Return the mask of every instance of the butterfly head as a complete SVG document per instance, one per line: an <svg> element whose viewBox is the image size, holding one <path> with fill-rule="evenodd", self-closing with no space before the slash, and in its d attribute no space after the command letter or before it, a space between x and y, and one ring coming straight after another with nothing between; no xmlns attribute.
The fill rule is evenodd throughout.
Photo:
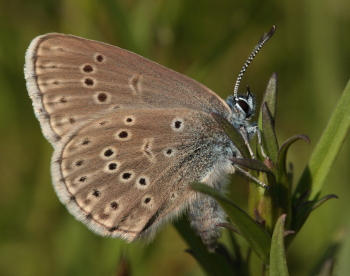
<svg viewBox="0 0 350 276"><path fill-rule="evenodd" d="M254 95L250 92L249 87L247 87L247 94L245 95L236 95L238 96L233 95L229 96L226 101L230 108L232 112L232 116L231 123L236 124L245 124L244 122L250 119L254 114L256 107L256 99Z"/></svg>

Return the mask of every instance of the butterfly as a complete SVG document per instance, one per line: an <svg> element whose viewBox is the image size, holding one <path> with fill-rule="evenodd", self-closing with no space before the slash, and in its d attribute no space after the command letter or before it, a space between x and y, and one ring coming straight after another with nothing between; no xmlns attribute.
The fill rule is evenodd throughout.
<svg viewBox="0 0 350 276"><path fill-rule="evenodd" d="M225 221L225 214L214 199L191 190L188 185L196 180L222 191L227 184L226 175L235 172L235 167L230 158L241 156L240 152L211 114L215 113L229 121L242 135L247 142L258 132L257 127L249 122L255 110L255 97L250 91L245 95L237 95L239 82L246 68L259 50L275 31L274 26L256 47L244 66L237 80L234 94L225 101L205 86L194 80L129 51L103 43L69 35L53 33L37 37L31 43L26 53L25 74L29 95L32 100L35 114L40 123L43 134L54 148L51 166L52 181L58 197L71 213L96 233L104 236L119 237L129 242L145 236L153 236L160 226L187 210L191 224L208 248L213 249L221 232L216 225Z"/></svg>

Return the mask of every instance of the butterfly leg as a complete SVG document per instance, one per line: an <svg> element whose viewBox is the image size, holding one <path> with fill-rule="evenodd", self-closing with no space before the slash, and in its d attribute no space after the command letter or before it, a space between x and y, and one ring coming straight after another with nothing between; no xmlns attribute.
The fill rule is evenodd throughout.
<svg viewBox="0 0 350 276"><path fill-rule="evenodd" d="M250 153L253 160L255 157L249 144L249 140L256 134L258 139L258 141L260 148L262 156L266 159L269 159L264 150L262 140L262 135L260 130L257 125L253 124L249 126L241 126L240 130Z"/></svg>
<svg viewBox="0 0 350 276"><path fill-rule="evenodd" d="M253 176L253 175L239 167L238 165L234 164L233 165L235 168L237 170L242 174L247 177L251 179L257 183L258 184L267 189L269 189L269 186L268 186L264 183L258 179Z"/></svg>
<svg viewBox="0 0 350 276"><path fill-rule="evenodd" d="M250 126L248 129L246 126L242 125L240 128L240 131L247 147L248 149L252 159L256 159L253 152L252 148L250 146L249 141L251 138L256 132L255 128L251 129Z"/></svg>
<svg viewBox="0 0 350 276"><path fill-rule="evenodd" d="M255 157L249 143L249 140L252 139L255 134L256 134L258 138L258 142L260 147L261 153L265 159L269 159L269 158L265 153L264 148L263 150L262 137L261 132L257 125L253 124L252 125L246 126L242 126L240 127L240 131L242 135L250 153L252 159L255 159ZM269 188L268 187L267 185L256 178L248 172L244 170L234 163L233 165L237 171L253 180L254 181L258 184L265 188Z"/></svg>
<svg viewBox="0 0 350 276"><path fill-rule="evenodd" d="M255 131L257 135L258 139L258 141L260 148L262 156L266 159L270 159L269 158L266 154L263 147L262 140L262 135L260 130L257 125L256 127L255 125Z"/></svg>

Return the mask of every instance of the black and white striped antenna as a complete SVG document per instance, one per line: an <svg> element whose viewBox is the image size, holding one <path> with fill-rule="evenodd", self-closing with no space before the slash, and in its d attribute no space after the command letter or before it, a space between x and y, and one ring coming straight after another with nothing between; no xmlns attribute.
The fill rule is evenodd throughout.
<svg viewBox="0 0 350 276"><path fill-rule="evenodd" d="M269 32L264 34L257 45L256 45L254 49L246 61L241 70L236 81L234 91L234 95L233 93L234 98L237 98L238 90L241 80L245 72L249 65L260 50L263 46L273 35L276 29L276 26L272 26L272 27Z"/></svg>

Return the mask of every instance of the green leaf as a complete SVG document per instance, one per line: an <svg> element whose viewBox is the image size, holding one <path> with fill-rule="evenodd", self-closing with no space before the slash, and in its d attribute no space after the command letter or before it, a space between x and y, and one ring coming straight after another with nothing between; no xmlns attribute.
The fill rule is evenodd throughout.
<svg viewBox="0 0 350 276"><path fill-rule="evenodd" d="M271 246L270 259L270 276L285 276L289 275L288 272L286 257L285 253L284 240L284 226L286 215L282 215L277 221L274 230L272 238Z"/></svg>
<svg viewBox="0 0 350 276"><path fill-rule="evenodd" d="M314 203L311 208L313 209L311 210L314 210L321 206L324 203L330 199L334 198L338 199L338 196L333 194L332 194L325 196L318 200L314 202Z"/></svg>
<svg viewBox="0 0 350 276"><path fill-rule="evenodd" d="M267 152L266 153L270 158L273 162L276 162L278 153L278 143L276 135L274 129L274 122L271 114L268 108L268 106L266 102L264 102L262 108L262 134L265 147Z"/></svg>
<svg viewBox="0 0 350 276"><path fill-rule="evenodd" d="M187 250L198 262L206 273L208 275L214 275L212 276L221 275L239 275L234 273L231 263L224 257L214 253L209 253L207 249L198 235L194 231L190 226L188 220L183 217L178 221L174 222L173 224L182 237L190 247L190 250Z"/></svg>
<svg viewBox="0 0 350 276"><path fill-rule="evenodd" d="M269 112L270 110L271 118L273 123L273 127L275 125L275 121L277 109L277 105L278 87L278 77L276 72L274 72L270 78L266 89L264 95L262 102L262 105L266 102Z"/></svg>
<svg viewBox="0 0 350 276"><path fill-rule="evenodd" d="M193 183L189 185L194 190L210 195L216 199L243 236L251 247L262 260L267 265L269 261L269 258L271 239L267 232L254 220L244 211L223 195L214 189L204 184L200 183Z"/></svg>
<svg viewBox="0 0 350 276"><path fill-rule="evenodd" d="M302 175L293 197L297 198L307 190L311 189L310 199L315 199L319 197L323 185L339 152L349 131L350 127L350 81L349 81L325 129L310 158L309 162Z"/></svg>
<svg viewBox="0 0 350 276"><path fill-rule="evenodd" d="M244 158L251 158L249 151L241 134L233 125L224 118L217 114L213 112L209 112L212 116L218 123L222 128L228 136L234 143Z"/></svg>
<svg viewBox="0 0 350 276"><path fill-rule="evenodd" d="M288 177L286 169L286 165L287 153L290 146L296 141L303 139L308 142L310 141L306 135L295 135L287 140L281 147L279 151L277 159L276 168L277 182L278 184L276 188L277 198L279 206L283 209L283 213L287 214L287 223L286 221L287 228L291 223L292 214L291 205L292 207L291 200L291 184Z"/></svg>
<svg viewBox="0 0 350 276"><path fill-rule="evenodd" d="M324 203L330 199L334 198L338 198L336 195L332 194L329 195L325 196L320 199L311 201L302 202L298 203L300 204L295 206L295 211L293 215L293 219L291 228L296 231L300 231L299 230L302 226L312 211L319 207ZM288 240L289 244L290 240Z"/></svg>
<svg viewBox="0 0 350 276"><path fill-rule="evenodd" d="M287 184L288 183L288 179L287 175L286 166L287 153L290 146L295 142L301 139L305 140L307 143L311 143L310 142L309 138L305 135L303 134L299 134L301 135L297 135L293 136L286 141L281 147L278 153L276 169L277 173L277 178L279 182L283 184ZM289 191L290 187L291 186L287 185L286 187Z"/></svg>
<svg viewBox="0 0 350 276"><path fill-rule="evenodd" d="M345 230L342 234L342 237L340 238L341 242L340 241L341 246L337 260L337 265L334 272L334 275L346 275L349 273L350 269L350 261L349 263L350 255L350 235L348 230L350 229L350 217L348 217L346 232Z"/></svg>
<svg viewBox="0 0 350 276"><path fill-rule="evenodd" d="M264 134L265 130L264 128L266 127L273 130L272 132L274 133L275 120L277 107L278 83L278 78L276 73L273 73L269 80L268 84L263 97L260 110L258 121L258 127L262 132L263 140L263 144L264 148L266 148L268 156L276 163L275 155L277 157L276 147L278 151L278 145L276 137L274 135L273 139L269 139L270 134L271 136L271 131L267 130L269 133L266 137ZM263 111L265 114L267 110L269 114L269 119L266 118L266 114L263 116ZM261 160L263 159L262 155L258 152L259 159ZM263 117L265 118L265 125L263 125ZM265 126L268 122L269 126ZM271 150L271 153L268 151Z"/></svg>
<svg viewBox="0 0 350 276"><path fill-rule="evenodd" d="M238 158L232 157L234 158L230 158L229 160L236 164L256 171L263 172L267 173L271 175L274 175L272 171L263 163L254 159Z"/></svg>
<svg viewBox="0 0 350 276"><path fill-rule="evenodd" d="M216 226L219 226L225 228L231 231L232 232L234 232L239 235L242 236L240 232L239 233L239 229L234 225L229 223L221 223Z"/></svg>

